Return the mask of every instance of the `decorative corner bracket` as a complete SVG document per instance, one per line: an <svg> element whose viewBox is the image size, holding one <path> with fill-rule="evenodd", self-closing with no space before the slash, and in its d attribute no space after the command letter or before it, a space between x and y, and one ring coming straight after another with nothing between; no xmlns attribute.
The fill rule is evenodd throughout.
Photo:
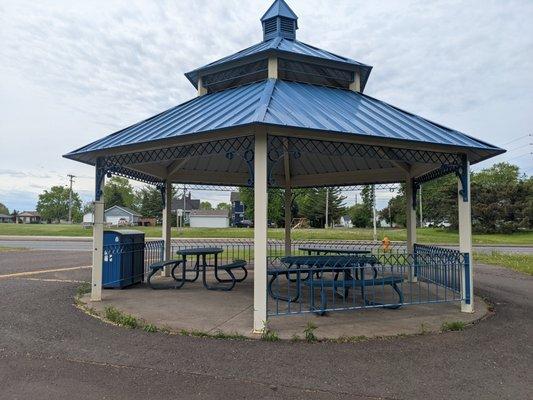
<svg viewBox="0 0 533 400"><path fill-rule="evenodd" d="M416 210L417 206L418 198L418 192L420 188L421 185L422 184L415 179L413 177L411 181L412 185L412 208Z"/></svg>
<svg viewBox="0 0 533 400"><path fill-rule="evenodd" d="M282 152L279 151L279 149L273 149L268 152L268 159L269 163L268 168L268 186L275 186L275 180L273 177L274 170L277 163L285 157L285 152L287 153L295 159L299 159L301 156L300 150L290 150L286 149Z"/></svg>
<svg viewBox="0 0 533 400"><path fill-rule="evenodd" d="M104 166L105 164L104 160L102 158L98 158L96 162L95 169L96 167L95 192L95 201L100 201L103 195L102 184L106 176L110 177L110 173L108 172Z"/></svg>
<svg viewBox="0 0 533 400"><path fill-rule="evenodd" d="M157 184L156 187L160 192L161 195L162 205L164 209L166 206L166 185L164 181L163 183Z"/></svg>
<svg viewBox="0 0 533 400"><path fill-rule="evenodd" d="M247 183L250 187L254 185L254 160L255 154L253 149L249 149L243 152L231 151L226 153L226 158L229 160L233 160L237 156L244 160L246 164L248 169L249 177Z"/></svg>
<svg viewBox="0 0 533 400"><path fill-rule="evenodd" d="M462 162L461 166L457 167L456 174L461 183L461 188L459 191L459 195L461 195L465 203L469 200L468 177L468 171L467 160L466 156L462 156Z"/></svg>

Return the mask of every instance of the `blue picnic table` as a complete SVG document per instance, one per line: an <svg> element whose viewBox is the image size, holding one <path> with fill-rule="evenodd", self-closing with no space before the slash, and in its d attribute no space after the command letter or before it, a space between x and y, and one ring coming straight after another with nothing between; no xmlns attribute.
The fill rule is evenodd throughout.
<svg viewBox="0 0 533 400"><path fill-rule="evenodd" d="M366 298L365 288L376 286L391 286L399 298L398 304L388 308L399 308L403 300L403 294L398 284L404 281L403 277L397 276L384 276L378 278L375 266L378 262L377 258L372 255L365 254L361 255L300 256L289 256L280 258L285 267L268 270L269 278L268 289L270 296L276 300L295 302L300 299L302 283L311 289L311 307L314 307L314 288L320 289L321 306L319 314L323 315L327 307L327 289L331 288L336 294L341 289L341 296L347 297L350 289L360 288L362 297L367 305L373 305L378 304L370 301ZM281 276L285 276L287 280L296 284L296 292L294 297L285 297L275 292L273 288L274 284ZM368 266L374 270L374 277L365 279L365 270ZM328 272L332 275L327 277Z"/></svg>

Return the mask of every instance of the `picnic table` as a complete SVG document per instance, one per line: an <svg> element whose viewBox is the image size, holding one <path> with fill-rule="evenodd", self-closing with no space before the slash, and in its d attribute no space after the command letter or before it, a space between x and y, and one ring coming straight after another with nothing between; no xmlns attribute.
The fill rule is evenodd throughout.
<svg viewBox="0 0 533 400"><path fill-rule="evenodd" d="M183 265L181 278L173 277L176 281L181 281L182 285L186 282L194 282L199 278L200 272L202 275L202 282L204 287L209 290L214 290L229 291L233 289L236 283L244 281L247 276L246 262L242 260L238 260L226 265L218 266L218 255L223 252L223 248L213 247L200 247L198 248L191 248L178 250L177 254L182 256ZM214 256L214 270L215 278L221 285L212 286L207 283L206 274L208 265L207 260L207 256ZM193 279L187 279L187 271L192 271L186 268L188 256L196 257L196 262L192 270L196 273ZM237 269L242 269L244 273L244 277L238 279L232 272ZM230 279L224 279L219 277L219 269L223 270L229 275Z"/></svg>
<svg viewBox="0 0 533 400"><path fill-rule="evenodd" d="M157 271L164 269L167 266L171 266L171 276L178 283L172 288L177 289L181 288L188 282L196 282L201 274L203 286L209 290L229 291L233 289L236 284L245 280L247 277L246 261L240 260L236 260L229 264L223 265L218 265L218 256L223 252L223 248L213 247L197 247L177 250L177 255L181 256L181 260L172 260L155 263L150 266L151 272L148 279L148 283L154 290L159 288L152 284L151 279ZM218 285L210 285L207 281L207 267L213 267L215 278L218 281ZM193 268L187 268L187 257L192 257L196 259ZM234 270L241 270L245 275L241 278L236 278L234 274ZM223 270L229 277L229 279L219 277L219 270ZM214 260L213 264L209 265L207 261L208 256L213 256ZM187 272L194 272L193 278L187 278ZM177 276L176 271L181 265L181 276Z"/></svg>
<svg viewBox="0 0 533 400"><path fill-rule="evenodd" d="M304 245L299 247L299 251L307 251L309 255L315 254L318 255L325 254L323 255L330 254L372 254L371 250L365 250L358 248L352 247L348 247L336 248L327 246L319 245Z"/></svg>
<svg viewBox="0 0 533 400"><path fill-rule="evenodd" d="M351 255L315 256L289 256L280 259L287 267L283 269L278 268L269 271L270 279L268 285L269 295L276 300L291 302L297 302L301 295L301 287L302 283L311 289L311 307L314 307L314 289L319 287L321 302L320 315L324 314L327 307L327 288L331 288L336 294L338 289L342 290L341 296L347 297L351 288L361 288L361 294L366 305L378 304L367 300L365 291L367 287L390 285L400 298L398 304L403 303L403 294L397 284L403 282L403 277L390 276L377 278L377 271L374 266L377 260L373 255ZM280 276L285 276L289 282L296 282L296 292L294 297L284 297L274 292L273 285ZM369 279L365 279L365 270L369 265L374 271L374 276ZM333 273L333 278L326 278L324 273ZM395 305L388 308L399 308L401 305ZM302 277L302 273L306 273L306 277ZM343 279L338 279L342 273ZM296 279L290 277L295 275Z"/></svg>

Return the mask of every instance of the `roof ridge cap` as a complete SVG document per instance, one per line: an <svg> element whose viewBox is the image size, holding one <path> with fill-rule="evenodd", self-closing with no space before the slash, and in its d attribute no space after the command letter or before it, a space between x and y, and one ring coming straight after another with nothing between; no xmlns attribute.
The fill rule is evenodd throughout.
<svg viewBox="0 0 533 400"><path fill-rule="evenodd" d="M254 122L263 123L267 112L277 80L278 79L267 79L264 90L259 101L259 106L256 111L256 114L254 118Z"/></svg>

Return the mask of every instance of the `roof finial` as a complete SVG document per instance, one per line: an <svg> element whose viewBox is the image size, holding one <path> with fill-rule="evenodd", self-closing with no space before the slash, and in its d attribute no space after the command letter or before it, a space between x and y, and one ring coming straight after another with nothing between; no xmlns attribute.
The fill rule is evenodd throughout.
<svg viewBox="0 0 533 400"><path fill-rule="evenodd" d="M298 18L296 15L284 0L275 0L274 2L263 16L261 20L263 26L264 40L265 41L278 37L294 40L296 39L296 31L298 28L297 22Z"/></svg>

